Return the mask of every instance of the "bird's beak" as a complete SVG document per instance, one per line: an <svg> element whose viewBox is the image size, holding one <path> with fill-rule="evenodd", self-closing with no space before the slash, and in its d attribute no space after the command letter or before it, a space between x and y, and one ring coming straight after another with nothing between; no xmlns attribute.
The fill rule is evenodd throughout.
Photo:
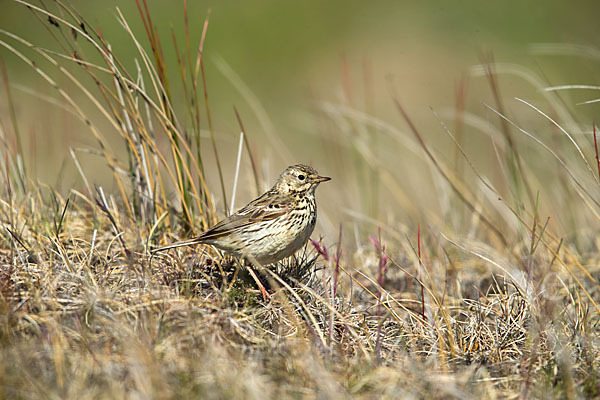
<svg viewBox="0 0 600 400"><path fill-rule="evenodd" d="M329 177L317 176L314 180L315 183L319 183L331 180L331 178Z"/></svg>

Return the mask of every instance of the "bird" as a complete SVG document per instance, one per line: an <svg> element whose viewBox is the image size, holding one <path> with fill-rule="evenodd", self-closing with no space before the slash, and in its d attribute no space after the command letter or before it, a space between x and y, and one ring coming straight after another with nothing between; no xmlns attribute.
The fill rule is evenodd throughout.
<svg viewBox="0 0 600 400"><path fill-rule="evenodd" d="M234 213L219 222L211 228L194 238L178 242L152 250L154 253L178 247L202 244L211 245L237 257L244 258L254 264L265 266L275 263L292 255L306 244L316 225L317 213L315 190L320 183L331 180L330 177L320 176L316 170L306 165L298 164L287 167L279 176L272 188ZM264 287L250 269L251 274L265 297Z"/></svg>

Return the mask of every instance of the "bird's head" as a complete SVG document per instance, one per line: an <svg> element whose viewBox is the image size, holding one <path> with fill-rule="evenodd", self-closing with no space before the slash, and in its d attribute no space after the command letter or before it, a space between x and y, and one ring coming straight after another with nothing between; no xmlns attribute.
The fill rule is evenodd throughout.
<svg viewBox="0 0 600 400"><path fill-rule="evenodd" d="M320 176L316 170L311 167L306 165L299 164L297 165L289 166L279 177L274 186L275 190L281 193L293 193L314 192L319 183L330 180L332 178Z"/></svg>

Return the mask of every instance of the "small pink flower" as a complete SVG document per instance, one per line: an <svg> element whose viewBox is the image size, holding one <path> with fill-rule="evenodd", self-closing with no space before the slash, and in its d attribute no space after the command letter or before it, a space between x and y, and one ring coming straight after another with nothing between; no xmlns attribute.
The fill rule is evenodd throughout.
<svg viewBox="0 0 600 400"><path fill-rule="evenodd" d="M321 255L327 262L329 259L329 257L327 249L325 245L312 239L309 239L311 243L314 247L318 254Z"/></svg>

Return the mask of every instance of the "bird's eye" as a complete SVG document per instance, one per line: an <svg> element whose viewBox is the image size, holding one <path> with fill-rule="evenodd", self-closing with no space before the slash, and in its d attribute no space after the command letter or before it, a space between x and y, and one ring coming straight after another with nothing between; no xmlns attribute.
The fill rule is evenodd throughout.
<svg viewBox="0 0 600 400"><path fill-rule="evenodd" d="M305 176L303 175L298 175L298 179L300 180L304 180L305 178Z"/></svg>

